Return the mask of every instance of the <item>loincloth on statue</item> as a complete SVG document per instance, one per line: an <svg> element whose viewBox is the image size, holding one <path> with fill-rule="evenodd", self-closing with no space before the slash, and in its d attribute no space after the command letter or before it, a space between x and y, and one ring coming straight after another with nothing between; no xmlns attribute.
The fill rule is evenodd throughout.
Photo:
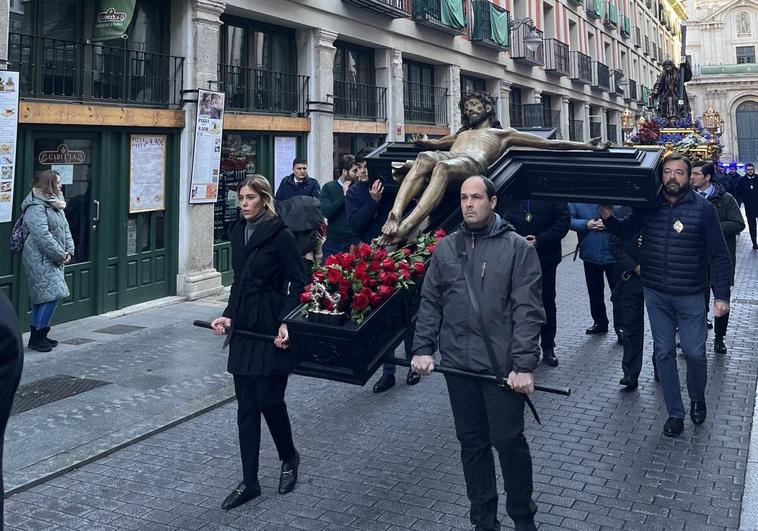
<svg viewBox="0 0 758 531"><path fill-rule="evenodd" d="M469 155L460 153L454 154L448 151L439 151L437 152L430 152L437 160L437 162L452 161L459 163L456 169L456 177L461 179L476 175L486 175L488 168L487 162L484 158L480 159ZM432 173L424 176L425 182L429 182Z"/></svg>

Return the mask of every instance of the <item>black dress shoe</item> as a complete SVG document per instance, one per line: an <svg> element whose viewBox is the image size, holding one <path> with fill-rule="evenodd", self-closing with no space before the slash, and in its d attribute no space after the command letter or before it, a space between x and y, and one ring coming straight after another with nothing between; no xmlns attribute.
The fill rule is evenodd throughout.
<svg viewBox="0 0 758 531"><path fill-rule="evenodd" d="M297 481L298 471L300 460L299 453L296 451L294 456L282 463L278 492L281 494L287 494L293 490Z"/></svg>
<svg viewBox="0 0 758 531"><path fill-rule="evenodd" d="M683 423L683 419L677 418L669 417L664 425L663 430L663 435L670 437L677 437L682 433L684 424Z"/></svg>
<svg viewBox="0 0 758 531"><path fill-rule="evenodd" d="M694 425L700 425L704 423L706 416L707 411L705 401L692 401L691 404L690 416L692 421Z"/></svg>
<svg viewBox="0 0 758 531"><path fill-rule="evenodd" d="M543 348L542 351L543 355L542 356L542 362L549 366L554 367L559 366L559 362L554 352L554 348Z"/></svg>
<svg viewBox="0 0 758 531"><path fill-rule="evenodd" d="M722 338L716 338L714 341L714 352L718 354L726 354L727 352L727 348Z"/></svg>
<svg viewBox="0 0 758 531"><path fill-rule="evenodd" d="M514 531L537 531L537 528L533 519L526 520L522 520L514 521Z"/></svg>
<svg viewBox="0 0 758 531"><path fill-rule="evenodd" d="M758 244L754 243L752 245L752 249L754 250L758 249Z"/></svg>
<svg viewBox="0 0 758 531"><path fill-rule="evenodd" d="M589 335L599 334L603 334L608 332L608 326L606 325L602 326L595 323L584 332Z"/></svg>
<svg viewBox="0 0 758 531"><path fill-rule="evenodd" d="M383 374L373 387L373 393L381 393L387 391L395 385L395 376L391 374Z"/></svg>
<svg viewBox="0 0 758 531"><path fill-rule="evenodd" d="M420 375L412 370L413 369L409 369L408 374L407 372L406 383L408 385L413 385L417 384L420 380Z"/></svg>
<svg viewBox="0 0 758 531"><path fill-rule="evenodd" d="M241 483L225 498L222 504L222 510L229 510L237 507L261 495L261 489L259 484L256 480L255 485L247 486L243 483Z"/></svg>
<svg viewBox="0 0 758 531"><path fill-rule="evenodd" d="M619 380L619 385L624 386L626 391L632 391L638 388L638 381L629 377L624 377Z"/></svg>

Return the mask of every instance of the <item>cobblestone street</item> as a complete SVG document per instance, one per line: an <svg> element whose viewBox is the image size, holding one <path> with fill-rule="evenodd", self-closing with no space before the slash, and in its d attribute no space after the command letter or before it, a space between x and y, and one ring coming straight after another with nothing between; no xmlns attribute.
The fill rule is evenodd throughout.
<svg viewBox="0 0 758 531"><path fill-rule="evenodd" d="M405 371L399 372L398 385L383 395L372 394L370 385L360 387L300 377L291 378L287 396L297 445L302 457L298 486L290 496L276 494L279 466L272 441L264 428L261 463L262 497L227 513L219 508L222 500L241 478L234 403L216 408L6 499L6 523L9 529L27 531L50 529L115 530L119 529L172 530L308 529L425 530L470 529L467 498L444 379L433 375L412 388L404 384ZM652 377L650 333L646 330L646 354L639 389L631 394L619 391L621 349L614 336L585 336L584 329L591 324L581 263L566 258L558 270L558 368L539 367L537 381L572 387L571 397L536 394L534 401L544 424L539 427L527 412L527 436L533 454L539 529L718 530L740 528L758 371L756 324L758 320L758 252L752 251L746 234L738 240L737 286L734 291L726 356L715 356L709 339L708 421L697 428L686 418L684 434L671 440L660 433L666 416L660 391ZM216 379L226 361L214 353L207 386L220 386ZM65 400L33 410L39 416L65 406ZM160 349L168 353L178 341L189 341L169 336ZM12 460L14 429L9 428L6 459ZM500 512L505 528L511 525L501 496ZM197 328L194 332L206 342L208 332ZM134 332L135 339L151 331ZM163 400L157 394L147 402Z"/></svg>

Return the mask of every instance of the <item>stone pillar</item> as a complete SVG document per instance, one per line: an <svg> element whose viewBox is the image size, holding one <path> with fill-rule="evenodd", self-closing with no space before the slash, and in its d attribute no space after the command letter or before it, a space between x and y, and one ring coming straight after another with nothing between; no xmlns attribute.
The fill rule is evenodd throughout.
<svg viewBox="0 0 758 531"><path fill-rule="evenodd" d="M435 68L435 85L448 88L448 99L447 103L448 113L448 125L451 132L456 132L461 126L461 119L459 105L461 95L460 72L460 67L456 65L440 65Z"/></svg>
<svg viewBox="0 0 758 531"><path fill-rule="evenodd" d="M587 142L590 138L591 106L587 101L584 105L584 124L583 131L583 141Z"/></svg>
<svg viewBox="0 0 758 531"><path fill-rule="evenodd" d="M298 70L300 74L310 76L308 99L312 102L308 105L311 130L307 142L307 156L310 175L318 180L321 185L331 181L334 163L333 158L333 106L325 103L333 103L334 88L333 71L335 52L334 42L338 33L316 28L298 30L297 35L298 59Z"/></svg>
<svg viewBox="0 0 758 531"><path fill-rule="evenodd" d="M607 129L608 121L608 109L604 107L601 107L600 110L601 125L601 129L600 136L607 139L608 127Z"/></svg>
<svg viewBox="0 0 758 531"><path fill-rule="evenodd" d="M560 104L560 131L562 136L564 140L570 140L570 121L575 118L569 115L569 108L570 98L565 96L560 98L559 106Z"/></svg>
<svg viewBox="0 0 758 531"><path fill-rule="evenodd" d="M388 127L387 141L404 141L405 136L404 119L404 97L402 51L390 49L375 49L377 85L387 87L386 98L387 123Z"/></svg>
<svg viewBox="0 0 758 531"><path fill-rule="evenodd" d="M218 293L222 290L221 275L213 268L214 222L214 204L188 204L188 191L191 175L196 109L196 103L185 105L186 125L182 141L182 172L183 180L180 191L179 233L180 237L177 292L190 300ZM193 0L183 6L177 6L177 10L172 12L172 28L183 27L189 30L177 32L188 35L187 42L183 43L188 66L185 77L185 87L189 89L208 88L208 82L217 80L217 70L220 18L226 7L225 0Z"/></svg>
<svg viewBox="0 0 758 531"><path fill-rule="evenodd" d="M498 118L503 126L504 127L510 127L511 122L510 111L510 103L511 83L499 79L498 84L499 86L494 95L499 97L498 114Z"/></svg>

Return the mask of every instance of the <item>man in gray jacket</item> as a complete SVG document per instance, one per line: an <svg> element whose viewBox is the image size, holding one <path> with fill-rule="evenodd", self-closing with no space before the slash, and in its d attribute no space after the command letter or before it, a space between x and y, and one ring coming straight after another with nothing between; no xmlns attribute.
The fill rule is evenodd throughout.
<svg viewBox="0 0 758 531"><path fill-rule="evenodd" d="M532 374L540 358L539 336L545 317L541 296L541 270L536 250L494 211L497 201L494 185L485 177L476 176L466 179L461 188L461 205L464 221L460 229L440 242L433 256L423 284L414 340L411 368L421 375L429 375L434 368L433 352L439 349L443 366L474 372L507 376L508 391L491 383L463 377L445 375L457 434L461 447L461 457L471 508L469 518L477 531L500 530L497 514L497 491L492 445L497 449L507 494L506 509L519 531L535 530L534 515L538 509L532 498L532 464L528 445L523 433L525 395L534 392L534 380ZM486 342L490 341L493 347L491 357Z"/></svg>

